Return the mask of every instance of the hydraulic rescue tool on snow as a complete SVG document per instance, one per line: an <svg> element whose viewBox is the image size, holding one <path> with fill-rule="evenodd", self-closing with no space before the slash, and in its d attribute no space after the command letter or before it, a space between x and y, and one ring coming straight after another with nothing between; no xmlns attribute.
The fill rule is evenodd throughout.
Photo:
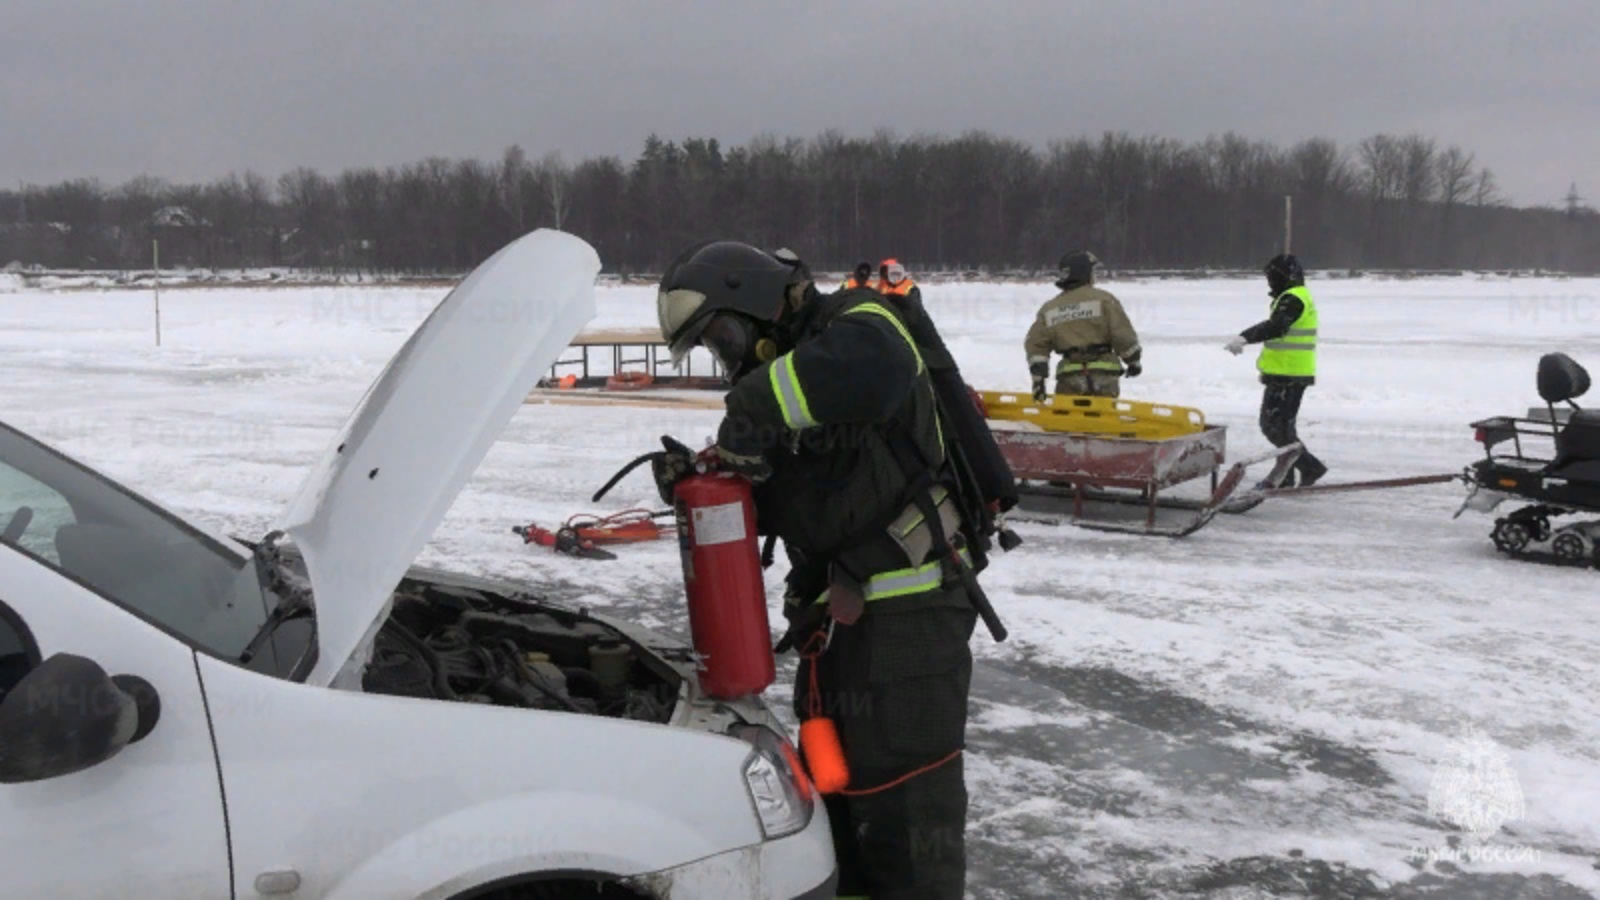
<svg viewBox="0 0 1600 900"><path fill-rule="evenodd" d="M1600 567L1600 518L1555 525L1552 518L1580 513L1600 515L1600 411L1580 408L1574 400L1590 388L1590 377L1584 368L1563 353L1550 353L1539 359L1536 388L1546 408L1530 410L1526 417L1497 416L1472 423L1476 440L1484 445L1485 458L1469 465L1460 476L1470 490L1456 516L1469 509L1489 513L1510 499L1529 503L1497 519L1490 536L1497 550L1517 559L1565 566ZM1568 409L1557 410L1556 403L1567 403Z"/></svg>
<svg viewBox="0 0 1600 900"><path fill-rule="evenodd" d="M673 515L672 510L654 511L635 509L604 516L581 514L572 516L561 526L553 530L533 524L512 527L512 532L523 538L525 543L548 547L556 552L591 559L615 559L616 555L600 546L656 540L665 534L654 520Z"/></svg>

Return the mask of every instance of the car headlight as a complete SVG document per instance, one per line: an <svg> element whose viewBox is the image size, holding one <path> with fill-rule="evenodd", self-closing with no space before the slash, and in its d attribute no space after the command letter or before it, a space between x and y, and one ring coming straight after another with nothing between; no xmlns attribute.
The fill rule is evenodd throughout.
<svg viewBox="0 0 1600 900"><path fill-rule="evenodd" d="M815 793L792 745L782 736L765 727L745 725L731 729L730 734L751 743L753 751L744 763L743 772L748 790L766 838L775 839L803 830L809 823L814 810Z"/></svg>

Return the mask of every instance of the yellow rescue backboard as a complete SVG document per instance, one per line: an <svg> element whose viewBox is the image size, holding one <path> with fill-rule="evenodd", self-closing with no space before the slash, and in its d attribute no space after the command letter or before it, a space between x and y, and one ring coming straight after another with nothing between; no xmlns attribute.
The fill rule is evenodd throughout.
<svg viewBox="0 0 1600 900"><path fill-rule="evenodd" d="M1043 403L1035 402L1029 394L992 391L981 391L988 419L1028 423L1044 431L1099 435L1147 440L1161 440L1202 432L1206 427L1203 413L1197 409L1165 404L1105 397L1061 395L1052 396Z"/></svg>

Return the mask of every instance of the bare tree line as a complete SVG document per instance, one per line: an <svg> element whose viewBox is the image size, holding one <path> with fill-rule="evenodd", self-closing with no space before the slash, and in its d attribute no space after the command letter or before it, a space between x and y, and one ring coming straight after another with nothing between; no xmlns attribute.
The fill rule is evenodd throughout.
<svg viewBox="0 0 1600 900"><path fill-rule="evenodd" d="M917 269L1047 269L1067 248L1088 246L1114 267L1252 267L1281 246L1283 196L1295 197L1294 247L1313 268L1510 269L1600 270L1600 217L1571 186L1563 207L1514 208L1505 203L1492 173L1468 151L1418 135L1375 135L1349 147L1318 137L1284 148L1230 134L1195 142L1114 133L1056 141L1043 148L977 131L952 138L879 133L867 139L826 132L811 139L763 137L731 149L703 137L674 142L652 135L631 163L609 155L568 163L555 153L535 161L515 145L494 162L432 158L399 167L350 169L331 177L302 166L271 182L252 171L203 184L171 184L144 177L113 188L88 179L0 192L0 261L77 268L136 268L148 265L150 239L162 239L163 258L173 264L215 268L282 266L382 272L465 272L509 240L538 226L568 230L593 242L611 272L657 272L681 246L710 237L736 237L770 247L789 245L820 266L843 269L858 260L894 254Z"/></svg>

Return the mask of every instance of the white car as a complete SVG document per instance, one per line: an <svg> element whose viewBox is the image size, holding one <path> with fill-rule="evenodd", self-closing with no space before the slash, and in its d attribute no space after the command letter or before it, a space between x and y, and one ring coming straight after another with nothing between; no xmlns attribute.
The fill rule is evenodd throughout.
<svg viewBox="0 0 1600 900"><path fill-rule="evenodd" d="M0 873L5 898L549 898L832 897L836 869L826 816L777 721L759 699L714 701L701 694L688 647L626 623L542 603L521 587L412 568L414 558L530 388L594 312L595 251L573 236L541 230L501 250L445 298L384 369L271 535L249 545L207 532L11 428L0 425Z"/></svg>

